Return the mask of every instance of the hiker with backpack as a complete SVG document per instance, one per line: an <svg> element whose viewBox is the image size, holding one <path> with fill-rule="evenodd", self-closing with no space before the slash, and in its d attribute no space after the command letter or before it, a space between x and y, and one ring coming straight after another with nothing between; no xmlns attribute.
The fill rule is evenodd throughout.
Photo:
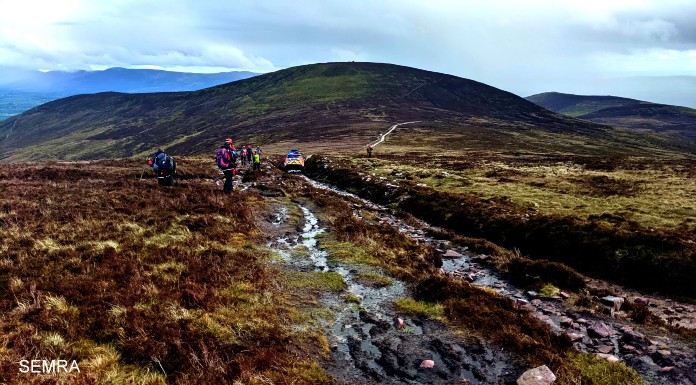
<svg viewBox="0 0 696 385"><path fill-rule="evenodd" d="M174 177L176 169L176 163L173 157L166 154L162 149L158 149L156 153L151 157L147 157L147 164L152 167L152 169L158 179L158 184L165 186L174 186Z"/></svg>
<svg viewBox="0 0 696 385"><path fill-rule="evenodd" d="M368 144L367 146L367 150L368 158L371 158L372 156L372 154L373 148L371 144Z"/></svg>
<svg viewBox="0 0 696 385"><path fill-rule="evenodd" d="M253 159L252 149L252 146L250 145L251 144L247 145L246 153L247 161L251 166Z"/></svg>
<svg viewBox="0 0 696 385"><path fill-rule="evenodd" d="M228 138L216 152L215 156L216 164L223 173L225 177L225 181L223 189L223 193L227 194L231 192L233 188L232 178L237 174L236 163L237 155L232 145L232 140Z"/></svg>
<svg viewBox="0 0 696 385"><path fill-rule="evenodd" d="M260 152L255 152L253 156L253 170L260 170Z"/></svg>
<svg viewBox="0 0 696 385"><path fill-rule="evenodd" d="M241 162L241 163L243 166L246 165L246 147L244 144L240 150Z"/></svg>

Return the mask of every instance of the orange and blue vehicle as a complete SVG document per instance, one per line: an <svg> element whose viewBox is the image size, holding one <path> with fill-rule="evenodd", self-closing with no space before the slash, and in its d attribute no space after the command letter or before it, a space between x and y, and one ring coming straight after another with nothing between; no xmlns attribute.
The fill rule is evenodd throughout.
<svg viewBox="0 0 696 385"><path fill-rule="evenodd" d="M297 171L304 172L304 164L305 160L303 155L297 150L291 150L286 157L283 166L283 170L287 172L293 171Z"/></svg>

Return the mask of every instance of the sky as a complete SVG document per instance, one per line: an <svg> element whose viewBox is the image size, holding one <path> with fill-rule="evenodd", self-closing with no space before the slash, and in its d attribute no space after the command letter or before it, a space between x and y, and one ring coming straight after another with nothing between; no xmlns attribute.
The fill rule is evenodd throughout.
<svg viewBox="0 0 696 385"><path fill-rule="evenodd" d="M678 76L696 76L696 0L487 0L483 1L451 0L272 0L0 0L0 78L8 78L19 70L97 70L111 67L152 68L188 72L218 72L236 70L267 72L303 64L334 61L367 61L400 64L469 78L524 96L546 91L604 94L623 81L660 93L654 79ZM640 82L644 76L650 76L653 82ZM693 87L678 92L694 94ZM677 88L682 84L670 78Z"/></svg>

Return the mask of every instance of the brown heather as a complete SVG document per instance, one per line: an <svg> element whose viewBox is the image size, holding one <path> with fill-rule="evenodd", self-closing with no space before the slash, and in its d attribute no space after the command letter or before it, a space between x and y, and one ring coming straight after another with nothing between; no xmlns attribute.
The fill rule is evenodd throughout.
<svg viewBox="0 0 696 385"><path fill-rule="evenodd" d="M315 383L329 381L319 365L306 359L315 355L299 354L306 349L315 350L311 339L293 334L288 325L289 299L279 284L277 271L267 263L269 253L252 245L261 235L253 221L254 215L265 211L262 199L254 193L236 193L225 197L209 178L217 176L209 161L181 160L182 179L175 188L161 189L147 172L141 181L142 165L134 159L104 163L22 164L0 164L0 353L0 378L6 383L139 384L183 384L254 383L272 377L275 383ZM82 372L57 377L19 374L20 359L55 359L77 360Z"/></svg>

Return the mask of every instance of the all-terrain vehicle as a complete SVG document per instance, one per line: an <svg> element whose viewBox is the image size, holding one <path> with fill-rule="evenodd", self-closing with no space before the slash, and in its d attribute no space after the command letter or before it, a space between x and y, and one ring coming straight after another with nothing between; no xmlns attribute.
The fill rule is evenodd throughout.
<svg viewBox="0 0 696 385"><path fill-rule="evenodd" d="M283 166L283 171L288 172L298 171L304 173L304 163L305 161L303 155L297 150L291 150L286 157Z"/></svg>

